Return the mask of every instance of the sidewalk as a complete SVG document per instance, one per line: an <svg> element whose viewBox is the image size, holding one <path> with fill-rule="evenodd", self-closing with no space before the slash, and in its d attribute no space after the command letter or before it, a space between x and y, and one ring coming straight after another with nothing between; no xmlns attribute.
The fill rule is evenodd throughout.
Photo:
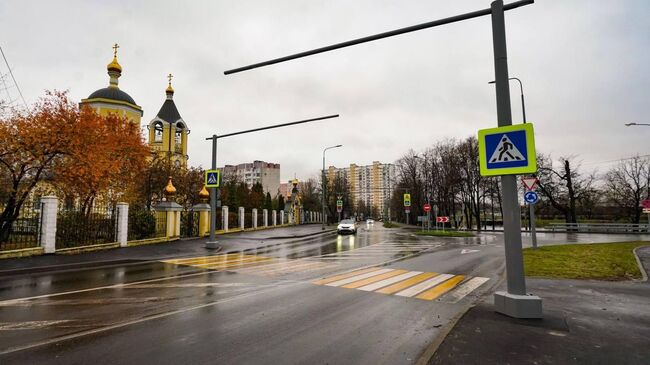
<svg viewBox="0 0 650 365"><path fill-rule="evenodd" d="M465 314L442 342L429 364L650 364L650 358L650 286L649 282L621 282L527 279L528 291L543 298L544 318L540 320L528 320L514 319L494 312L491 296ZM647 272L650 264L650 247L636 250Z"/></svg>
<svg viewBox="0 0 650 365"><path fill-rule="evenodd" d="M87 267L97 267L106 265L125 264L134 264L174 257L215 255L219 251L204 248L207 238L197 238L163 243L67 255L58 254L6 259L0 260L0 276L57 270L76 269ZM293 241L301 238L333 233L330 228L322 232L321 225L310 224L306 225L269 229L257 231L249 231L217 235L217 239L221 244L224 252L249 249L266 245L264 241L284 239L288 241ZM272 243L277 244L278 240Z"/></svg>

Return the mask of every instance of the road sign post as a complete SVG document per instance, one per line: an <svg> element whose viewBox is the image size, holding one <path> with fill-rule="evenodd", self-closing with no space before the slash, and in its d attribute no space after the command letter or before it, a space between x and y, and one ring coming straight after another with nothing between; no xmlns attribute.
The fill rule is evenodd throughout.
<svg viewBox="0 0 650 365"><path fill-rule="evenodd" d="M406 224L408 225L410 222L409 218L411 203L411 198L410 193L404 193L403 196L403 200L405 209L406 217Z"/></svg>
<svg viewBox="0 0 650 365"><path fill-rule="evenodd" d="M523 258L521 234L520 210L518 200L516 176L512 175L502 175L504 240L506 264L507 292L497 291L494 295L495 311L517 318L542 318L542 303L541 298L527 294L523 266ZM491 3L491 9L493 40L497 113L497 119L499 127L512 128L512 119L510 102L506 39L503 0L496 0ZM529 142L534 143L532 139L526 138L526 148L521 147L521 132L512 135L518 142L518 147L509 135L510 142L500 140L502 150L489 167L487 158L492 158L498 149L487 151L483 142L481 165L482 174L489 169L495 174L488 176L521 173L535 173L536 166L532 162L535 157L535 152L528 149ZM507 158L511 156L520 163L512 149L513 145L526 151L526 165L520 165ZM532 125L524 124L529 127L532 134ZM528 137L528 133L524 131L524 137ZM524 153L519 149L520 154Z"/></svg>
<svg viewBox="0 0 650 365"><path fill-rule="evenodd" d="M535 249L537 248L536 230L535 213L534 206L539 200L539 195L533 191L529 191L524 194L524 200L529 206L529 215L531 234L532 247ZM524 184L528 188L529 186L534 188L534 184L530 185Z"/></svg>

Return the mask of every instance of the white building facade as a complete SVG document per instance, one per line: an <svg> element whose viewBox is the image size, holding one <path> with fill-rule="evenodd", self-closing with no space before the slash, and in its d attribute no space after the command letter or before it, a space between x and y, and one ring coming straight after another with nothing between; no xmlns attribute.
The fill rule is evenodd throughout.
<svg viewBox="0 0 650 365"><path fill-rule="evenodd" d="M257 160L252 163L244 163L236 165L227 165L222 168L223 180L225 181L235 176L240 181L244 182L250 187L259 182L263 186L265 193L268 192L274 197L277 193L280 186L280 164L272 163Z"/></svg>

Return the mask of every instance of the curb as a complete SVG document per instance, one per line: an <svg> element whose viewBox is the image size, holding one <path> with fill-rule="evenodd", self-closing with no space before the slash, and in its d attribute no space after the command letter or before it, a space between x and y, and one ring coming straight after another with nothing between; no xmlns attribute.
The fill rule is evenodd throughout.
<svg viewBox="0 0 650 365"><path fill-rule="evenodd" d="M641 248L650 247L650 246L640 246L633 249L633 254L636 260L642 275L642 279L636 281L644 282L648 281L648 275L644 266L643 265L641 260L639 256L636 251Z"/></svg>
<svg viewBox="0 0 650 365"><path fill-rule="evenodd" d="M286 236L276 236L264 238L255 238L243 236L237 238L248 239L269 240L281 239L285 239L302 238L311 236L322 235L330 233L335 233L335 231L333 230L324 230L326 231L322 231L300 235Z"/></svg>

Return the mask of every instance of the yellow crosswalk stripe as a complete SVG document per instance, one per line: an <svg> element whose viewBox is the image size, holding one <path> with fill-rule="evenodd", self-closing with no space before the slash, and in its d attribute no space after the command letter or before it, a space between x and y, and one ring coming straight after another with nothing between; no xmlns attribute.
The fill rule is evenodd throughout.
<svg viewBox="0 0 650 365"><path fill-rule="evenodd" d="M462 275L458 275L416 296L419 299L432 300L444 294L455 287L457 285L466 277Z"/></svg>
<svg viewBox="0 0 650 365"><path fill-rule="evenodd" d="M358 288L363 286L369 284L376 282L395 276L402 274L407 272L407 270L394 270L389 272L381 274L364 279L347 284L342 286L344 288Z"/></svg>
<svg viewBox="0 0 650 365"><path fill-rule="evenodd" d="M326 278L319 280L313 282L313 284L319 285L323 285L351 277L371 272L371 271L375 271L381 269L377 267L371 267L373 268L369 268L355 271L344 274L338 275L332 277Z"/></svg>
<svg viewBox="0 0 650 365"><path fill-rule="evenodd" d="M392 294L407 288L411 286L419 283L435 276L439 274L432 272L427 272L420 274L409 279L399 282L376 291L378 293L388 294Z"/></svg>

